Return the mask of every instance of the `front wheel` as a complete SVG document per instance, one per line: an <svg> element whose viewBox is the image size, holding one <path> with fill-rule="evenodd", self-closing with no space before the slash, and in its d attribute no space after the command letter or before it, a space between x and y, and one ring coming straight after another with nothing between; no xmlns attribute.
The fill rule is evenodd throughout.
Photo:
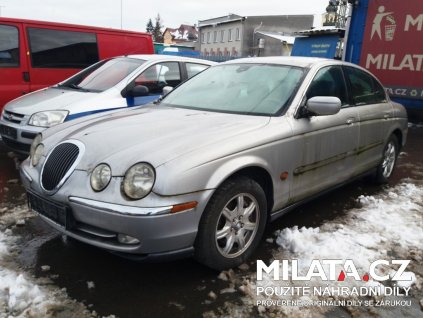
<svg viewBox="0 0 423 318"><path fill-rule="evenodd" d="M386 144L383 151L383 157L382 161L377 168L375 177L375 181L380 184L387 183L393 172L397 159L399 152L399 145L397 137L395 135L391 135Z"/></svg>
<svg viewBox="0 0 423 318"><path fill-rule="evenodd" d="M205 265L214 269L221 270L238 266L245 262L251 255L259 243L265 228L267 217L267 205L265 193L260 185L255 181L245 177L238 177L229 180L217 189L207 206L201 219L195 246L195 256L197 260Z"/></svg>

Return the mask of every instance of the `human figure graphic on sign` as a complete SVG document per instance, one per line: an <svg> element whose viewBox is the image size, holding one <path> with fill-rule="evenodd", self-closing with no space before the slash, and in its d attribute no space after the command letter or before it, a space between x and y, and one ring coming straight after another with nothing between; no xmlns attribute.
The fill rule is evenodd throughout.
<svg viewBox="0 0 423 318"><path fill-rule="evenodd" d="M391 15L394 12L385 12L385 7L383 6L379 6L378 11L380 13L376 14L376 15L373 21L372 29L371 34L371 38L372 40L374 35L376 32L380 39L382 39L382 35L381 26L383 19L387 16Z"/></svg>

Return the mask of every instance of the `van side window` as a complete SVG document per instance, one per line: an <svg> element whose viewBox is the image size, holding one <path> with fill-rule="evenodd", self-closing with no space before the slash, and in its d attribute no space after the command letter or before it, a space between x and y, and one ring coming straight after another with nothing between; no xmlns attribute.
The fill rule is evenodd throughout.
<svg viewBox="0 0 423 318"><path fill-rule="evenodd" d="M37 68L84 68L99 61L99 56L96 35L93 33L78 32L36 28L28 28L29 42L32 67Z"/></svg>
<svg viewBox="0 0 423 318"><path fill-rule="evenodd" d="M353 101L355 105L364 105L369 104L382 103L386 102L386 94L382 86L369 74L358 69L351 67L345 67L345 72L346 76L350 83L352 89L352 93Z"/></svg>
<svg viewBox="0 0 423 318"><path fill-rule="evenodd" d="M164 86L170 86L175 87L181 83L181 76L178 62L167 62L156 64L148 68L135 79L135 85L142 85L148 87L151 94L161 94Z"/></svg>
<svg viewBox="0 0 423 318"><path fill-rule="evenodd" d="M331 96L338 97L341 101L342 105L347 105L348 103L347 92L345 82L343 75L342 70L340 66L328 66L330 67L325 67L319 70L310 85L307 91L306 97L309 99L316 96Z"/></svg>
<svg viewBox="0 0 423 318"><path fill-rule="evenodd" d="M4 25L0 25L0 68L11 67L18 67L20 63L19 54L19 33L17 28L12 26Z"/></svg>

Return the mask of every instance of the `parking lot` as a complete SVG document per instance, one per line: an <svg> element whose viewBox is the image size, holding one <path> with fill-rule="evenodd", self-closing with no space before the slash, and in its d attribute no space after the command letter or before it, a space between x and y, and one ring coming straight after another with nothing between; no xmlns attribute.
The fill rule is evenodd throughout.
<svg viewBox="0 0 423 318"><path fill-rule="evenodd" d="M423 237L417 232L414 243L406 242L399 247L395 245L395 227L413 229L413 224L419 229L423 224L422 178L423 174L423 125L410 125L408 142L402 153L395 173L389 184L383 187L375 186L365 180L359 180L321 197L292 211L269 226L264 239L251 262L234 271L219 273L211 270L189 259L165 263L143 264L120 258L104 251L61 236L26 208L26 200L16 167L18 161L2 146L0 152L0 242L9 249L4 255L0 264L0 272L7 270L11 275L23 273L26 280L26 286L38 285L44 298L38 304L15 306L15 315L30 310L35 314L47 309L47 313L54 316L58 314L89 315L128 317L201 317L228 316L235 317L256 316L260 313L271 318L300 312L331 317L342 315L356 317L369 314L385 317L397 317L401 314L415 317L421 315L422 283L423 269L421 265ZM378 232L373 228L375 236L380 235L385 239L380 247L388 257L400 256L412 260L410 269L416 274L417 280L412 287L411 306L402 307L354 308L347 307L321 308L259 308L255 306L255 260L281 257L290 258L302 257L305 249L312 252L312 243L305 241L316 235L321 249L330 248L325 241L325 233L335 233L340 223L348 235L346 241L351 251L359 245L354 240L366 226L366 220L355 218L356 213L369 211L376 206L371 204L371 200L376 200L378 208L387 212L381 201L391 206L398 202L398 214L412 203L413 223L403 223L401 218L393 222L386 222L385 231ZM298 238L306 246L290 245L284 250L276 242L275 231L283 230ZM375 248L364 244L357 250L367 254L375 252ZM16 302L26 298L25 293L15 292ZM325 251L323 255L344 256L335 251ZM302 227L320 230L315 231L301 230ZM356 225L362 221L362 227ZM359 255L349 255L353 258Z"/></svg>

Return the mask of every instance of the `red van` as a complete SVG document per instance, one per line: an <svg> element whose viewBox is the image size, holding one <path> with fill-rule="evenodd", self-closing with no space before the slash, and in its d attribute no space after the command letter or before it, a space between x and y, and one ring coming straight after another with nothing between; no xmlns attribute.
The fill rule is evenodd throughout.
<svg viewBox="0 0 423 318"><path fill-rule="evenodd" d="M58 23L6 18L0 18L0 112L7 102L22 95L62 81L84 68L102 59L127 54L154 54L154 49L151 34L119 30Z"/></svg>

